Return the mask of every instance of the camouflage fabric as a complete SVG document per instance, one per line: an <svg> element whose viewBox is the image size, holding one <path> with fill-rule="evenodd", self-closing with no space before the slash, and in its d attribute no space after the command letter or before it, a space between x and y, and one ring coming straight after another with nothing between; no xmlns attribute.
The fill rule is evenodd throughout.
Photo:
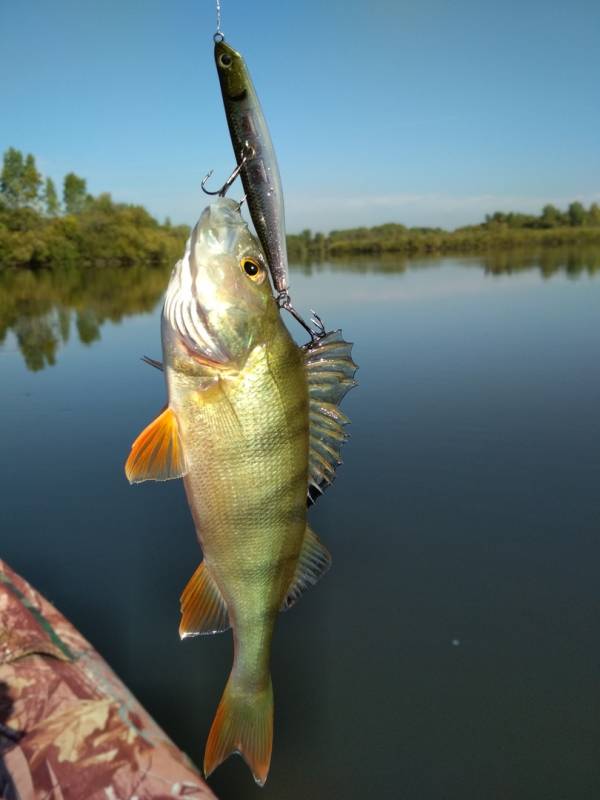
<svg viewBox="0 0 600 800"><path fill-rule="evenodd" d="M0 560L0 799L7 800L132 800L179 798L208 800L215 797L187 758L154 722L91 646L55 608Z"/></svg>

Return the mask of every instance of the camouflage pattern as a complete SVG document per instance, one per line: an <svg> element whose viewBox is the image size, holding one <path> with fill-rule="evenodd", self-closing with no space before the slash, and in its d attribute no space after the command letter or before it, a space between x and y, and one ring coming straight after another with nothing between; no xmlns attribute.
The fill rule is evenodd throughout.
<svg viewBox="0 0 600 800"><path fill-rule="evenodd" d="M8 800L134 800L180 798L208 800L215 797L186 756L170 741L90 645L51 604L0 560L0 799Z"/></svg>

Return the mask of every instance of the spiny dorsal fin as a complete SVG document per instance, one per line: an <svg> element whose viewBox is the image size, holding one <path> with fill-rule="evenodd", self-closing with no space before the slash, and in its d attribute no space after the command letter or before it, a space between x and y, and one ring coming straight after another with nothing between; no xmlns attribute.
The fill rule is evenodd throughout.
<svg viewBox="0 0 600 800"><path fill-rule="evenodd" d="M308 498L312 504L325 487L333 481L337 465L341 463L340 455L341 447L348 437L342 428L350 421L337 407L347 392L356 385L354 377L357 367L351 356L352 344L344 341L341 330L329 333L305 347L305 361L309 392L310 434Z"/></svg>
<svg viewBox="0 0 600 800"><path fill-rule="evenodd" d="M220 591L204 562L202 562L191 577L180 598L181 618L179 629L181 639L191 636L217 633L227 630L230 626L227 608Z"/></svg>
<svg viewBox="0 0 600 800"><path fill-rule="evenodd" d="M308 587L316 584L319 580L331 566L331 555L313 531L307 526L295 574L282 605L282 610L286 610L296 603Z"/></svg>
<svg viewBox="0 0 600 800"><path fill-rule="evenodd" d="M167 407L153 422L148 425L136 439L132 445L130 454L125 465L125 473L131 484L150 480L162 481L182 477L186 471L184 458L179 433L177 418L171 408Z"/></svg>

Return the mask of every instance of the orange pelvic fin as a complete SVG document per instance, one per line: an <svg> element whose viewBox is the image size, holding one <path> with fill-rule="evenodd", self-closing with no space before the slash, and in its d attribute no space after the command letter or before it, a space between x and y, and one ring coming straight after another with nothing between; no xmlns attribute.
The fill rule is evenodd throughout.
<svg viewBox="0 0 600 800"><path fill-rule="evenodd" d="M238 688L233 677L230 677L217 710L209 735L206 747L204 761L204 772L207 777L230 755L237 752L242 756L251 770L257 784L262 787L265 783L268 775L271 757L273 733L273 694L270 676L266 689L249 692Z"/></svg>
<svg viewBox="0 0 600 800"><path fill-rule="evenodd" d="M202 562L191 577L180 598L181 618L179 629L181 639L191 636L216 633L227 630L230 626L227 608L224 600L206 564Z"/></svg>
<svg viewBox="0 0 600 800"><path fill-rule="evenodd" d="M133 443L130 454L125 465L125 473L131 484L150 480L162 481L182 477L186 471L176 415L171 408L167 407L155 420L146 427Z"/></svg>

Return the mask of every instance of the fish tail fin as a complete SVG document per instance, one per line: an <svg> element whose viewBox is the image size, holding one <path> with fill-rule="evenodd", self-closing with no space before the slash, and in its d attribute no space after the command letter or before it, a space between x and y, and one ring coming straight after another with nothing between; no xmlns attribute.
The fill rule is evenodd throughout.
<svg viewBox="0 0 600 800"><path fill-rule="evenodd" d="M204 772L207 777L230 755L237 752L242 756L251 770L257 784L262 787L265 783L268 775L271 757L273 733L273 693L270 674L265 689L254 689L250 690L240 687L232 674L229 679L219 705L209 734L204 757Z"/></svg>

